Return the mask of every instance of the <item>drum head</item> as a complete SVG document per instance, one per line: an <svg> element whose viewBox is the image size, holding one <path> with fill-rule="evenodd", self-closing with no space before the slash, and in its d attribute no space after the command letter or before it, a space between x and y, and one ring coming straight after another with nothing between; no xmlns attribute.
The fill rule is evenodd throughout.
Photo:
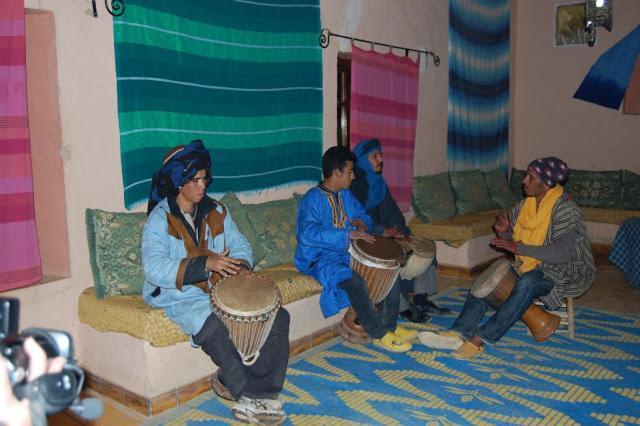
<svg viewBox="0 0 640 426"><path fill-rule="evenodd" d="M214 288L212 297L215 303L227 313L237 315L250 316L257 315L268 312L278 303L278 298L277 289L271 281L257 275L252 274L247 276L237 275L225 278L219 281Z"/></svg>
<svg viewBox="0 0 640 426"><path fill-rule="evenodd" d="M472 285L471 290L472 295L478 298L484 298L492 292L503 278L509 273L510 273L511 265L509 261L503 258L498 260L491 265L479 275L477 276Z"/></svg>
<svg viewBox="0 0 640 426"><path fill-rule="evenodd" d="M436 245L434 241L424 238L415 236L411 237L411 241L399 240L398 243L405 248L406 252L412 250L414 254L420 257L425 258L433 258L436 253Z"/></svg>
<svg viewBox="0 0 640 426"><path fill-rule="evenodd" d="M395 239L386 237L376 237L375 242L371 243L361 240L355 240L353 243L356 252L372 259L384 261L390 260L392 261L401 259L404 255L404 251L401 246L397 243Z"/></svg>

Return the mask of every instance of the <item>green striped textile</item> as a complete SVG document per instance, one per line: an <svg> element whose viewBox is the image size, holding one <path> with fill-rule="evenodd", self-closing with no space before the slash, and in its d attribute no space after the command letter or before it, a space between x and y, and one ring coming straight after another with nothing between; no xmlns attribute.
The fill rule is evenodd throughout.
<svg viewBox="0 0 640 426"><path fill-rule="evenodd" d="M159 167L164 153L173 146L187 143L194 139L202 139L212 154L214 180L210 190L215 193L234 192L253 192L300 183L316 183L321 177L322 133L322 80L321 49L318 43L320 24L319 0L127 0L125 13L114 20L114 33L121 151L125 206L129 209L147 202L152 173Z"/></svg>

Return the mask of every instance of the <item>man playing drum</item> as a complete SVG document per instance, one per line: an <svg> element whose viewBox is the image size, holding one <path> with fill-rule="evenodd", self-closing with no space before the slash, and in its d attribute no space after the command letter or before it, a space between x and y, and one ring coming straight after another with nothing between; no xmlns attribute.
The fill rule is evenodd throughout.
<svg viewBox="0 0 640 426"><path fill-rule="evenodd" d="M302 273L312 276L320 282L323 288L320 300L321 309L325 317L330 317L349 305L353 307L360 323L375 345L393 352L404 352L411 349L410 340L416 337L417 332L397 326L397 322L399 295L398 286L394 285L382 304L382 316L378 317L374 311L365 281L350 268L350 255L348 251L352 240L374 241L374 237L365 231L371 225L371 220L349 189L354 177L353 169L355 157L346 147L332 147L325 152L322 159L323 181L306 193L300 202L297 218L297 247L295 257L295 264Z"/></svg>
<svg viewBox="0 0 640 426"><path fill-rule="evenodd" d="M161 168L153 175L151 192L147 212L148 217L142 234L142 263L145 276L143 295L145 302L154 307L163 309L168 318L179 325L182 331L189 335L194 345L200 346L220 368L210 381L213 388L220 397L237 401L231 410L235 417L247 423L266 422L279 425L286 419L282 400L278 399L285 377L288 361L289 343L288 339L289 313L280 307L258 360L251 366L244 365L225 325L213 312L209 294L208 280L212 274L224 277L240 274L250 274L253 257L250 245L238 229L224 205L206 196L206 189L211 181L210 168L210 154L199 139L186 146L181 145L170 150L165 157Z"/></svg>
<svg viewBox="0 0 640 426"><path fill-rule="evenodd" d="M494 228L498 236L491 244L515 255L514 269L518 276L511 294L493 316L481 326L480 322L489 306L487 301L476 297L469 291L462 311L450 330L442 333L423 332L420 336L421 342L430 347L456 350L454 354L457 358L469 359L482 352L484 343L496 343L523 314L536 298L540 298L549 309L556 309L562 304L565 297L577 297L587 291L595 277L595 267L589 242L587 238L584 218L578 206L570 200L560 184L568 177L569 170L565 162L555 157L548 157L532 161L529 165L523 182L526 198L511 209L507 214L497 217Z"/></svg>
<svg viewBox="0 0 640 426"><path fill-rule="evenodd" d="M396 202L393 198L382 175L383 167L383 156L381 146L378 140L370 139L359 143L353 151L356 157L355 173L356 177L351 187L352 193L364 206L372 221L371 234L386 236L400 239L410 237L411 231L406 225L405 219ZM440 315L448 313L449 309L439 307L428 299L428 295L437 293L436 264L432 263L427 270L415 279L401 279L399 284L401 294L399 311L401 315L413 322L420 323L428 321L431 315ZM413 303L409 303L408 292L414 292Z"/></svg>

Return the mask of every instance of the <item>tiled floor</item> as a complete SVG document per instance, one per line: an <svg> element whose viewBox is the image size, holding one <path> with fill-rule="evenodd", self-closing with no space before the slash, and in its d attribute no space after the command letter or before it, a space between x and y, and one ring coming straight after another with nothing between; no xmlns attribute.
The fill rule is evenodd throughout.
<svg viewBox="0 0 640 426"><path fill-rule="evenodd" d="M640 289L634 289L625 281L624 274L611 264L604 257L596 258L598 269L598 276L589 292L574 302L578 306L584 306L617 312L628 313L638 313L640 309ZM103 416L99 420L91 422L83 421L67 413L63 413L53 416L49 420L49 424L53 426L72 425L102 425L109 426L113 425L124 426L141 424L147 418L107 398L103 398L105 407ZM440 277L439 282L440 291L453 287L470 287L470 280Z"/></svg>

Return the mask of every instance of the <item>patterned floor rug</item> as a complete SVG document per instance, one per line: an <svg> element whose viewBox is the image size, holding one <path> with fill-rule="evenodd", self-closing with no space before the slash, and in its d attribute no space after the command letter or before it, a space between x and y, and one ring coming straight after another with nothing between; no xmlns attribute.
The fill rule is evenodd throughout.
<svg viewBox="0 0 640 426"><path fill-rule="evenodd" d="M500 342L472 361L457 360L448 352L429 349L417 342L409 353L391 354L371 345L352 345L339 338L291 359L283 396L288 416L287 424L303 425L378 424L390 425L525 424L529 425L548 424L558 425L581 424L640 424L640 315L625 315L585 308L576 308L576 336L574 340L559 331L546 343L535 343L522 323L517 323ZM208 392L184 405L151 419L147 424L234 424L229 403ZM467 289L451 289L438 302L459 312ZM429 324L415 327L425 330L444 329L451 325L454 317L440 317Z"/></svg>

